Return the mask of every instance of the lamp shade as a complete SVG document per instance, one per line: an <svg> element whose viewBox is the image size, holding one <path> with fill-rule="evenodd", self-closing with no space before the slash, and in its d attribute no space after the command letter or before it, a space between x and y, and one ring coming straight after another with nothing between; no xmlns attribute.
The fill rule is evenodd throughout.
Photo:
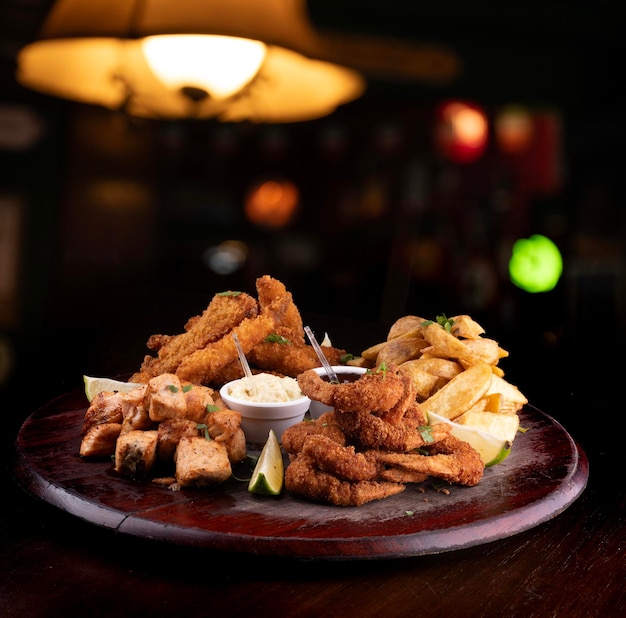
<svg viewBox="0 0 626 618"><path fill-rule="evenodd" d="M307 18L305 0L90 0L57 0L50 10L39 39L24 47L18 55L17 79L25 86L49 94L149 118L214 117L224 121L287 122L306 120L330 114L338 106L359 97L365 89L365 80L358 71L336 63ZM195 42L216 37L233 44L228 50L211 52L192 46L192 58L201 60L200 67L206 73L220 73L232 83L226 89L199 81L190 73L191 60L182 59L171 62L173 52L167 51L164 56L170 60L170 76L164 78L155 63L157 54L146 53L152 42L165 39L167 35L194 35ZM238 42L256 50L256 57L243 61L234 46ZM235 78L234 58L242 65L242 78ZM171 74L172 66L181 70Z"/></svg>

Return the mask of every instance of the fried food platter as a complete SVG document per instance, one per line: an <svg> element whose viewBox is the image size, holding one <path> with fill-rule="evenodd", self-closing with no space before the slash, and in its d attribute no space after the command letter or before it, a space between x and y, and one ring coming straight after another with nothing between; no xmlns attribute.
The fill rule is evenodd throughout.
<svg viewBox="0 0 626 618"><path fill-rule="evenodd" d="M512 454L503 462L487 469L479 485L470 487L424 482L398 495L358 507L341 507L305 502L285 492L279 497L256 496L247 491L247 483L233 479L213 488L172 491L150 482L121 478L114 473L111 461L84 462L79 455L81 425L86 410L83 390L77 388L36 410L23 424L16 439L12 471L17 481L32 495L76 517L116 533L184 546L243 554L325 560L378 559L416 556L458 550L502 539L533 528L559 515L579 497L586 485L589 472L586 454L556 420L529 404L520 413L520 423L526 431L516 439Z"/></svg>

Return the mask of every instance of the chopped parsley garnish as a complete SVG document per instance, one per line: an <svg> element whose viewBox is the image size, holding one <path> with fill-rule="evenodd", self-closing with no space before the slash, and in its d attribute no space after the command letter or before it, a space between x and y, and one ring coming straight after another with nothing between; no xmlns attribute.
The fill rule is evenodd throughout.
<svg viewBox="0 0 626 618"><path fill-rule="evenodd" d="M432 427L429 425L418 426L417 430L420 434L425 443L431 443L435 440L432 434Z"/></svg>
<svg viewBox="0 0 626 618"><path fill-rule="evenodd" d="M217 296L234 297L242 294L242 292L240 291L223 291L225 292L220 292L216 293Z"/></svg>
<svg viewBox="0 0 626 618"><path fill-rule="evenodd" d="M453 319L449 318L444 314L436 316L436 323L440 325L446 332L450 333L452 327L454 323ZM422 327L429 326L435 322L431 320L428 320L421 323Z"/></svg>
<svg viewBox="0 0 626 618"><path fill-rule="evenodd" d="M196 426L197 429L203 432L204 436L204 437L207 441L211 441L211 437L209 433L208 427L207 425L202 423L198 423Z"/></svg>
<svg viewBox="0 0 626 618"><path fill-rule="evenodd" d="M287 338L275 333L272 333L265 338L265 341L270 343L287 344L291 344L292 342Z"/></svg>

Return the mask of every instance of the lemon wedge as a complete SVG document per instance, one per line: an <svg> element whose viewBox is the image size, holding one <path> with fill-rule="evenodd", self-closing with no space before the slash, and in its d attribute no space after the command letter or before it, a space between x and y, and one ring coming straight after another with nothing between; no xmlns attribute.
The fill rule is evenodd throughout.
<svg viewBox="0 0 626 618"><path fill-rule="evenodd" d="M85 388L85 393L88 401L91 402L96 395L102 391L114 391L125 393L130 391L137 387L143 385L138 383L126 382L108 378L98 377L94 377L83 375L83 380Z"/></svg>
<svg viewBox="0 0 626 618"><path fill-rule="evenodd" d="M438 423L449 423L452 427L451 434L461 440L468 442L480 455L486 467L489 467L501 462L510 454L512 446L512 440L507 439L471 426L459 424L446 418L429 411L428 416L430 425Z"/></svg>
<svg viewBox="0 0 626 618"><path fill-rule="evenodd" d="M262 450L249 483L248 491L256 494L273 496L281 494L284 481L284 466L280 444L273 430L269 430L268 438Z"/></svg>

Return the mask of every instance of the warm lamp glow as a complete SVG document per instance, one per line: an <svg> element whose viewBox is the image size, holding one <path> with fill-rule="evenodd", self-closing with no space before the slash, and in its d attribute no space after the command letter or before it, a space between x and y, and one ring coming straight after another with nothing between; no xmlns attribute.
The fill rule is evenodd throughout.
<svg viewBox="0 0 626 618"><path fill-rule="evenodd" d="M187 87L203 90L214 99L225 99L238 92L254 78L261 66L266 54L266 46L258 41L233 37L201 35L162 35L149 37L142 40L142 50L151 69L166 86L175 90L180 90Z"/></svg>
<svg viewBox="0 0 626 618"><path fill-rule="evenodd" d="M44 24L40 39L24 47L18 55L17 79L25 86L49 94L149 118L214 117L224 121L291 122L321 117L361 95L366 86L360 74L333 61L324 42L314 30L308 18L305 0L153 0L146 2L127 0L55 0ZM180 58L178 49L185 47L186 59ZM215 47L219 43L229 44L227 49Z"/></svg>

